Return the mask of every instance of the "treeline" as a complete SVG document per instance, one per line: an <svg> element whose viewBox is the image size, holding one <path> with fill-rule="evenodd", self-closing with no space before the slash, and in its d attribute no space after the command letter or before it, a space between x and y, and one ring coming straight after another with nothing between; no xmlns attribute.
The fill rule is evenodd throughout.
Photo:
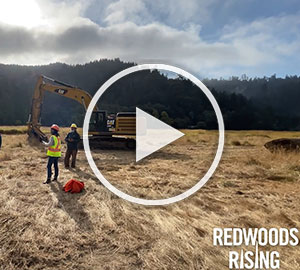
<svg viewBox="0 0 300 270"><path fill-rule="evenodd" d="M194 128L213 129L217 128L216 116L210 103L201 90L183 77L169 78L164 74L155 71L143 71L129 75L120 80L110 87L99 101L99 107L106 110L110 113L115 113L121 111L134 111L137 106L177 128ZM229 80L204 79L204 83L211 89L220 106L227 129L261 129L284 130L300 130L300 108L298 104L300 100L300 77L294 76L277 79L275 75L269 78L258 78L250 79L245 76L241 78L234 77ZM68 65L59 63L41 66L0 65L0 125L7 125L26 124L29 115L32 96L37 77L41 74L78 86L88 91L93 95L104 82L119 71L134 65L116 59L96 61L83 65ZM74 101L49 93L45 97L42 114L42 125L48 125L55 123L62 125L68 125L72 122L82 123L85 113L82 106Z"/></svg>

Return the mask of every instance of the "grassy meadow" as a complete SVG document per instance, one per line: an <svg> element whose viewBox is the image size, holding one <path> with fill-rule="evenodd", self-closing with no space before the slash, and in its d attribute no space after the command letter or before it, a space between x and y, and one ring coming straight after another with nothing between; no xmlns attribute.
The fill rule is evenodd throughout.
<svg viewBox="0 0 300 270"><path fill-rule="evenodd" d="M26 127L0 127L3 138L3 144L0 153L0 269L7 270L22 269L26 270L51 269L109 270L122 269L208 269L221 270L228 269L228 247L214 247L212 241L212 230L216 227L239 227L243 228L270 227L300 227L300 214L298 210L300 203L300 153L270 152L262 146L270 140L278 138L300 138L300 132L250 131L225 131L225 144L222 159L212 178L195 194L179 203L158 207L146 207L130 203L119 198L104 187L94 175L88 164L83 150L79 151L76 169L66 170L60 160L60 175L58 183L42 184L46 177L46 149L41 145L32 146L27 143ZM179 194L192 186L203 176L214 157L217 144L218 132L202 130L182 130L187 135L138 163L134 159L134 152L117 150L99 150L93 151L94 160L105 177L118 188L130 194L144 198L164 198ZM281 268L287 270L300 269L299 250L295 247L275 247L280 252ZM85 182L85 190L79 194L70 194L62 191L63 185L71 178ZM63 128L61 132L62 138L68 132L69 128ZM43 131L48 132L49 128L43 126ZM66 149L63 144L63 155Z"/></svg>

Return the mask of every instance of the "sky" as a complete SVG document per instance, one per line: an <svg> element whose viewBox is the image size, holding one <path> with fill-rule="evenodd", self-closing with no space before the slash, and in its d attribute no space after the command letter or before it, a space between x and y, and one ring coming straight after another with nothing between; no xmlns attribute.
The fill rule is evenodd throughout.
<svg viewBox="0 0 300 270"><path fill-rule="evenodd" d="M276 74L278 78L290 75L299 75L300 61L300 0L294 0L173 0L25 0L0 0L0 63L27 65L37 65L58 62L73 64L81 64L103 58L119 58L124 61L140 63L161 63L174 65L184 69L202 78L225 78L246 74L250 77L261 77Z"/></svg>

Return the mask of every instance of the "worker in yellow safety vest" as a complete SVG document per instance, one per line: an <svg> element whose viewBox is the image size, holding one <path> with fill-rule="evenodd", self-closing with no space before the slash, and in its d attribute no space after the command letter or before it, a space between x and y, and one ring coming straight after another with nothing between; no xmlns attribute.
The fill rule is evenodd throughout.
<svg viewBox="0 0 300 270"><path fill-rule="evenodd" d="M47 172L47 180L43 183L48 185L51 181L52 171L52 165L54 165L54 177L53 181L57 181L59 172L58 163L58 158L61 157L61 142L60 137L58 132L59 130L59 126L55 124L54 123L51 127L51 136L49 142L43 142L44 145L48 146L47 157L48 155Z"/></svg>

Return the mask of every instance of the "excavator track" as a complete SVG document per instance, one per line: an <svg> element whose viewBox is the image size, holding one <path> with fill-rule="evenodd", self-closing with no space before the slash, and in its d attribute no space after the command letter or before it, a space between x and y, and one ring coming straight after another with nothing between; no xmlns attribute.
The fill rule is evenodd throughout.
<svg viewBox="0 0 300 270"><path fill-rule="evenodd" d="M94 136L90 138L89 139L89 144L91 149L102 149L123 150L131 150L131 151L135 150L136 144L136 143L135 139L131 138L113 137L100 137ZM81 149L83 149L83 142L82 139L78 146Z"/></svg>

